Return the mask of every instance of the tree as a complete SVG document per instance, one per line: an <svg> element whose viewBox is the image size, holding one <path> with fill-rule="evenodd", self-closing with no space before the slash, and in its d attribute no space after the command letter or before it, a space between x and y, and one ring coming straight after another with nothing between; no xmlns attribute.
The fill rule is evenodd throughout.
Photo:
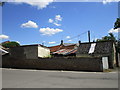
<svg viewBox="0 0 120 90"><path fill-rule="evenodd" d="M9 42L3 43L2 42L2 46L6 48L15 47L20 46L20 44L14 41Z"/></svg>
<svg viewBox="0 0 120 90"><path fill-rule="evenodd" d="M3 6L5 3L6 2L0 2L0 6Z"/></svg>
<svg viewBox="0 0 120 90"><path fill-rule="evenodd" d="M116 42L116 39L112 33L108 33L110 34L107 36L102 37L102 39L97 39L97 42L104 41L111 41L109 40Z"/></svg>
<svg viewBox="0 0 120 90"><path fill-rule="evenodd" d="M120 18L117 18L115 23L114 24L114 29L120 28Z"/></svg>
<svg viewBox="0 0 120 90"><path fill-rule="evenodd" d="M114 24L114 29L116 29L120 28L120 18L117 18L115 23ZM120 54L120 37L117 42L117 49ZM118 31L118 33L119 33L119 32Z"/></svg>

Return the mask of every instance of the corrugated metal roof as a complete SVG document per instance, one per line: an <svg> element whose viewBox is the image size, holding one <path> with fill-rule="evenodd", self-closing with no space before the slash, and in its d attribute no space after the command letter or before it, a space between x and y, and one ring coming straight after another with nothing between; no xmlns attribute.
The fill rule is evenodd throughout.
<svg viewBox="0 0 120 90"><path fill-rule="evenodd" d="M74 53L76 53L77 49L76 51L77 47L76 49L77 45L75 44L71 44L67 45L66 46L64 45L60 45L49 47L48 46L49 50L50 48L51 54L59 54L66 55Z"/></svg>
<svg viewBox="0 0 120 90"><path fill-rule="evenodd" d="M63 49L59 50L55 52L52 53L54 54L61 54L66 55L74 53L78 50L75 49Z"/></svg>

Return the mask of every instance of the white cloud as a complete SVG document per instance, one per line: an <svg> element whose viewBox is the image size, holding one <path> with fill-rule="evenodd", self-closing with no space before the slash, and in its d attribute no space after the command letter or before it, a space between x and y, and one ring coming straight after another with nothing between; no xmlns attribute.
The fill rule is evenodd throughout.
<svg viewBox="0 0 120 90"><path fill-rule="evenodd" d="M9 37L10 36L4 35L0 35L0 39L8 39Z"/></svg>
<svg viewBox="0 0 120 90"><path fill-rule="evenodd" d="M25 3L32 6L36 6L39 10L40 9L46 8L49 4L53 2L55 0L34 0L36 1L30 0L12 0L12 2L19 3Z"/></svg>
<svg viewBox="0 0 120 90"><path fill-rule="evenodd" d="M53 23L53 20L51 19L49 19L49 23Z"/></svg>
<svg viewBox="0 0 120 90"><path fill-rule="evenodd" d="M120 28L114 29L113 28L109 30L108 33L116 33L120 32Z"/></svg>
<svg viewBox="0 0 120 90"><path fill-rule="evenodd" d="M73 40L68 40L70 42Z"/></svg>
<svg viewBox="0 0 120 90"><path fill-rule="evenodd" d="M63 31L62 29L55 28L57 29L46 27L48 28L40 28L40 32L44 35L49 35L50 36L60 32L64 32Z"/></svg>
<svg viewBox="0 0 120 90"><path fill-rule="evenodd" d="M18 42L17 40L16 42L20 44L19 40Z"/></svg>
<svg viewBox="0 0 120 90"><path fill-rule="evenodd" d="M103 0L103 4L105 4L113 2L118 2L120 0Z"/></svg>
<svg viewBox="0 0 120 90"><path fill-rule="evenodd" d="M69 37L71 36L66 36L67 39L71 38Z"/></svg>
<svg viewBox="0 0 120 90"><path fill-rule="evenodd" d="M62 19L61 15L56 15L54 19L49 19L48 22L53 24L57 26L61 26L62 25L57 22L62 21Z"/></svg>
<svg viewBox="0 0 120 90"><path fill-rule="evenodd" d="M56 21L62 21L62 19L61 15L56 15L55 18Z"/></svg>
<svg viewBox="0 0 120 90"><path fill-rule="evenodd" d="M50 44L55 44L57 42L54 41L52 42L47 42Z"/></svg>
<svg viewBox="0 0 120 90"><path fill-rule="evenodd" d="M56 23L52 23L57 26L61 26L61 24Z"/></svg>
<svg viewBox="0 0 120 90"><path fill-rule="evenodd" d="M28 23L24 23L20 26L22 27L27 28L38 28L38 26L35 22L31 21L26 22Z"/></svg>

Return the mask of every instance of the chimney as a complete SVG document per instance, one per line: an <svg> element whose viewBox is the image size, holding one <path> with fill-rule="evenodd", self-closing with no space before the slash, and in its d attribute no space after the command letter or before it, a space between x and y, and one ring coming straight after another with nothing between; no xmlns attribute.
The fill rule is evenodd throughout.
<svg viewBox="0 0 120 90"><path fill-rule="evenodd" d="M63 45L63 40L61 40L61 44L59 45Z"/></svg>
<svg viewBox="0 0 120 90"><path fill-rule="evenodd" d="M88 31L88 38L90 44L90 31Z"/></svg>
<svg viewBox="0 0 120 90"><path fill-rule="evenodd" d="M81 42L79 39L78 44L80 47Z"/></svg>

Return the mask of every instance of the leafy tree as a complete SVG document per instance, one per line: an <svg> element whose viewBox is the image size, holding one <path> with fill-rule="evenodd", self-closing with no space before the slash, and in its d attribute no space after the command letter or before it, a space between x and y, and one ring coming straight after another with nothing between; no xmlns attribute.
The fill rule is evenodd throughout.
<svg viewBox="0 0 120 90"><path fill-rule="evenodd" d="M120 28L120 18L117 18L115 23L114 24L114 29Z"/></svg>
<svg viewBox="0 0 120 90"><path fill-rule="evenodd" d="M116 42L116 39L112 33L108 33L110 34L107 36L102 37L102 39L97 39L97 42L102 41L111 41L109 40Z"/></svg>
<svg viewBox="0 0 120 90"><path fill-rule="evenodd" d="M3 43L2 42L2 46L6 48L15 47L20 46L20 44L14 41L9 42Z"/></svg>
<svg viewBox="0 0 120 90"><path fill-rule="evenodd" d="M120 28L120 18L117 18L115 23L114 24L114 29ZM117 50L120 54L120 39L119 37L117 44ZM119 31L118 33L120 33Z"/></svg>

